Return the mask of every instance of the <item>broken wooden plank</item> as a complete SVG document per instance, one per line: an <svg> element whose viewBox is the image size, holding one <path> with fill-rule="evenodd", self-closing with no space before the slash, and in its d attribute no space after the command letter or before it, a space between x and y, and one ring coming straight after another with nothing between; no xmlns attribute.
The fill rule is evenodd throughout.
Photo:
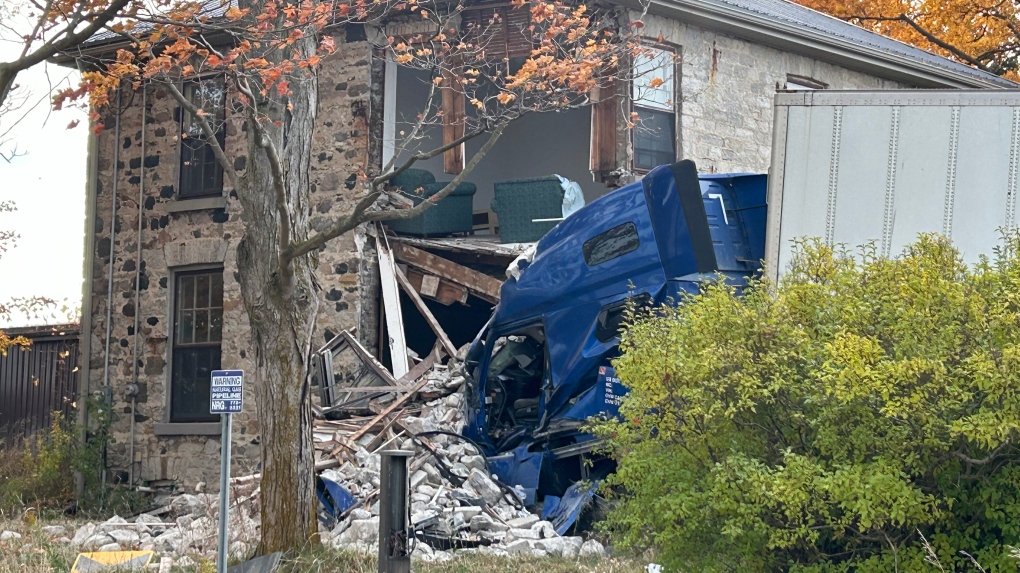
<svg viewBox="0 0 1020 573"><path fill-rule="evenodd" d="M427 377L423 377L419 382L414 385L411 391L395 401L380 412L373 421L373 425L377 421L382 420L388 415L408 401L415 393L427 384L429 380ZM348 438L351 442L355 442L367 432L369 424ZM422 364L428 361L426 359Z"/></svg>
<svg viewBox="0 0 1020 573"><path fill-rule="evenodd" d="M431 369L434 364L439 360L440 355L436 350L428 356L413 368L401 379L394 382L397 387L404 387L406 383L415 380ZM367 402L377 397L381 396L384 392L380 392L358 398L352 399L338 405L325 410L326 413L350 408L356 404L366 402L365 408L367 408ZM413 388L407 391L412 392ZM386 392L391 391L387 388Z"/></svg>
<svg viewBox="0 0 1020 573"><path fill-rule="evenodd" d="M393 247L393 253L398 259L429 273L451 281L465 287L477 296L493 304L498 303L502 281L427 252L405 244L395 243Z"/></svg>
<svg viewBox="0 0 1020 573"><path fill-rule="evenodd" d="M473 236L437 238L431 238L407 236L400 236L390 237L394 241L418 247L447 252L491 257L508 262L523 253L530 247L531 243L501 243L498 236L490 235L475 235Z"/></svg>
<svg viewBox="0 0 1020 573"><path fill-rule="evenodd" d="M399 296L399 289L396 277L396 266L384 234L380 233L380 237L377 241L377 249L381 286L392 368L394 377L400 378L408 372L408 356Z"/></svg>
<svg viewBox="0 0 1020 573"><path fill-rule="evenodd" d="M396 378L352 335L349 331L345 330L340 333L353 351L357 354L359 358L387 383L396 383Z"/></svg>
<svg viewBox="0 0 1020 573"><path fill-rule="evenodd" d="M446 353L450 356L456 356L457 351L453 344L435 317L422 299L399 268L396 268L396 278L399 284L405 291L431 328L442 345Z"/></svg>
<svg viewBox="0 0 1020 573"><path fill-rule="evenodd" d="M463 304L467 304L469 292L467 288L443 279L439 279L438 286L434 295L427 295L427 290L424 285L425 277L435 275L428 275L412 267L408 267L405 275L418 292L448 306L456 302Z"/></svg>
<svg viewBox="0 0 1020 573"><path fill-rule="evenodd" d="M369 386L365 387L344 388L344 392L355 393L373 393L380 392L384 393L395 392L405 392L411 390L412 387L408 386Z"/></svg>
<svg viewBox="0 0 1020 573"><path fill-rule="evenodd" d="M367 451L374 451L381 441L382 443L393 426L401 417L405 415L406 410L402 410L395 413L391 419L386 424L383 428L369 443L364 446Z"/></svg>

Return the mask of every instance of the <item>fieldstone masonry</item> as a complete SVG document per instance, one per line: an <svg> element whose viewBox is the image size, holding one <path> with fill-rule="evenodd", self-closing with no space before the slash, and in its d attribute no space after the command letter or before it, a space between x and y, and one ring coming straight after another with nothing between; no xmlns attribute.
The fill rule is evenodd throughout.
<svg viewBox="0 0 1020 573"><path fill-rule="evenodd" d="M124 92L118 139L116 118L110 115L98 140L95 216L90 241L94 259L89 274L93 296L83 310L91 315L88 373L90 391L103 391L107 382L115 419L112 430L115 442L109 446L108 461L118 479L128 478L131 424L135 423L135 480L175 479L189 486L206 481L214 491L219 471L219 436L216 424L190 425L169 424L170 337L173 326L172 292L174 271L223 266L224 306L221 367L254 373L247 322L236 274L236 250L243 233L242 210L234 190L226 180L222 199L178 200L176 185L179 161L180 110L171 96L156 84L144 91ZM311 197L313 227L320 231L348 208L356 179L366 163L371 47L366 41L341 45L338 55L329 59L320 78L319 128L315 131ZM315 346L343 329L354 328L366 341L374 338L376 310L373 285L374 255L368 238L347 236L334 241L318 257L318 281L322 288ZM253 395L247 394L244 412L234 417L234 472L250 472L259 460L259 432ZM239 175L247 165L243 121L235 114L228 114L225 145ZM131 399L124 392L135 380L135 359L139 392L132 421ZM107 304L111 305L108 380L106 376ZM111 221L111 205L116 177L116 215ZM107 286L112 265L112 298ZM136 276L138 285L138 306L134 306ZM138 231L139 204L142 220L140 237Z"/></svg>
<svg viewBox="0 0 1020 573"><path fill-rule="evenodd" d="M236 250L243 231L242 212L234 190L226 184L222 197L189 202L176 199L179 156L180 109L162 87L152 85L147 91L125 92L118 136L115 117L110 115L97 142L94 220L89 244L93 254L88 276L93 296L83 307L90 317L87 381L91 392L107 388L116 416L108 459L113 470L128 470L131 427L135 423L135 480L177 479L187 485L205 481L214 489L220 460L217 428L167 424L173 272L203 265L224 267L223 368L253 372L247 322L236 276ZM792 74L812 77L838 89L907 87L834 65L740 40L662 17L646 15L644 33L677 46L682 56L679 106L683 157L694 159L703 171L763 171L769 168L773 93ZM325 59L319 74L319 124L313 135L310 220L314 230L322 230L349 208L361 175L377 160L369 144L369 130L382 114L371 103L381 101L379 75L372 75L374 52L369 42L346 42L339 36L337 53ZM377 329L377 272L371 238L357 232L338 239L318 255L318 280L322 290L315 345L343 329L354 328L365 343L375 340ZM234 472L250 473L258 461L259 435L254 399L248 395L244 412L234 417ZM247 162L243 121L235 114L229 114L225 145L238 173L243 173ZM125 391L136 379L139 387L134 413ZM107 305L111 306L109 356L106 352ZM116 216L110 218L116 188ZM112 290L107 286L112 265Z"/></svg>

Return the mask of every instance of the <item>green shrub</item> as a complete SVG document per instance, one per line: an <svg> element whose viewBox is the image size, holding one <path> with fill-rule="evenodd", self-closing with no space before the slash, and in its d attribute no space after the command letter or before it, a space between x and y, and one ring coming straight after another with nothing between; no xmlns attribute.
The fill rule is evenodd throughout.
<svg viewBox="0 0 1020 573"><path fill-rule="evenodd" d="M81 427L64 419L59 413L54 413L51 425L46 431L5 443L0 440L0 517L19 513L30 507L40 510L62 510L74 504L76 508L100 516L113 512L134 510L142 501L139 495L128 490L118 489L102 483L105 447L110 440L109 429L112 418L108 407L98 398L85 400L84 407L89 409L90 428L84 441ZM82 477L83 493L76 497L77 476Z"/></svg>
<svg viewBox="0 0 1020 573"><path fill-rule="evenodd" d="M1010 234L992 259L968 268L956 250L938 236L923 236L895 259L884 259L867 247L853 257L810 240L798 243L794 263L778 286L756 281L740 295L719 283L677 306L631 316L615 368L631 390L621 409L624 420L592 423L620 465L604 488L620 497L606 525L620 545L658 548L667 566L683 571L928 571L920 535L924 534L945 570L966 570L970 565L965 550L990 571L1016 571L1018 562L1009 556L1009 545L1020 543L1020 453L1017 447L1020 404L1020 238Z"/></svg>
<svg viewBox="0 0 1020 573"><path fill-rule="evenodd" d="M0 514L13 514L27 507L46 507L61 508L74 500L74 470L77 453L77 436L73 435L74 427L66 425L60 415L55 415L49 429L31 438L23 438L10 443L0 444Z"/></svg>

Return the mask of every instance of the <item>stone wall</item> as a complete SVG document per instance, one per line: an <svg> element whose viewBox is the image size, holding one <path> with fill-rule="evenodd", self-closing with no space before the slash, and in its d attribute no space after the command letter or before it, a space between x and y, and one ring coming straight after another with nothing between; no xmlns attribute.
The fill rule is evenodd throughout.
<svg viewBox="0 0 1020 573"><path fill-rule="evenodd" d="M215 425L187 426L168 425L169 337L173 324L171 301L174 270L203 265L224 266L224 309L221 368L246 370L248 385L255 383L247 320L236 276L236 250L244 229L243 216L235 192L226 181L220 207L205 200L180 201L175 198L179 155L180 110L165 88L154 84L143 92L124 92L118 139L115 116L104 118L105 129L98 137L95 216L91 246L94 250L90 277L93 296L82 310L91 314L90 353L87 364L90 390L103 391L106 367L106 340L109 268L113 266L112 309L108 383L115 419L112 429L115 441L108 449L108 465L119 480L128 478L132 403L124 393L134 380L135 314L138 318L137 381L140 389L134 415L135 480L174 479L189 485L204 480L214 490L219 471L219 437ZM357 175L366 167L371 48L366 42L344 43L340 38L337 55L331 57L320 77L319 126L315 132L311 198L313 226L321 230L347 208ZM373 272L374 253L365 241L347 235L335 241L318 255L318 281L322 288L317 330L312 341L313 350L343 328L356 328L363 339L374 339L377 317ZM233 428L234 472L250 471L259 462L259 432L253 395L246 392L244 412L235 416ZM232 114L227 117L226 149L240 175L247 164L243 122ZM110 220L115 177L117 216ZM139 203L141 203L142 233L138 234ZM139 275L137 309L134 285ZM143 145L143 99L146 107Z"/></svg>
<svg viewBox="0 0 1020 573"><path fill-rule="evenodd" d="M777 88L785 86L788 74L809 77L827 84L830 89L901 89L907 86L792 53L778 50L655 15L646 15L642 19L645 25L641 32L648 38L659 38L678 47L681 58L680 91L682 158L693 159L702 172L765 172L770 164L773 111L773 98ZM638 20L636 12L631 17Z"/></svg>

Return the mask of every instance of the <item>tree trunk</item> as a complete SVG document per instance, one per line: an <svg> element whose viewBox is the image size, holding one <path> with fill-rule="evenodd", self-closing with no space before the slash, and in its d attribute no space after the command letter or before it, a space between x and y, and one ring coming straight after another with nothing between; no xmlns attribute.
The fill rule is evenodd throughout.
<svg viewBox="0 0 1020 573"><path fill-rule="evenodd" d="M315 318L315 294L311 287L310 272L296 272L290 284L282 283L278 276L267 279L263 273L251 272L259 267L241 264L242 257L252 257L257 233L249 232L238 250L242 289L251 326L252 342L256 360L255 393L260 426L262 470L261 489L261 543L258 554L293 550L314 541L312 537L316 532L314 496L313 456L310 402L308 392L308 335Z"/></svg>
<svg viewBox="0 0 1020 573"><path fill-rule="evenodd" d="M248 168L238 185L238 197L246 216L245 234L238 248L238 268L241 291L249 321L256 366L254 390L260 427L262 471L261 488L261 542L257 554L296 550L318 540L314 498L314 457L308 376L311 339L319 306L310 254L284 265L279 256L287 241L308 237L308 199L312 133L316 116L317 80L300 72L290 79L291 95L283 96L273 90L257 107L269 119L256 124L248 117ZM294 46L314 54L315 44L311 39ZM276 160L258 133L263 133L278 155Z"/></svg>

